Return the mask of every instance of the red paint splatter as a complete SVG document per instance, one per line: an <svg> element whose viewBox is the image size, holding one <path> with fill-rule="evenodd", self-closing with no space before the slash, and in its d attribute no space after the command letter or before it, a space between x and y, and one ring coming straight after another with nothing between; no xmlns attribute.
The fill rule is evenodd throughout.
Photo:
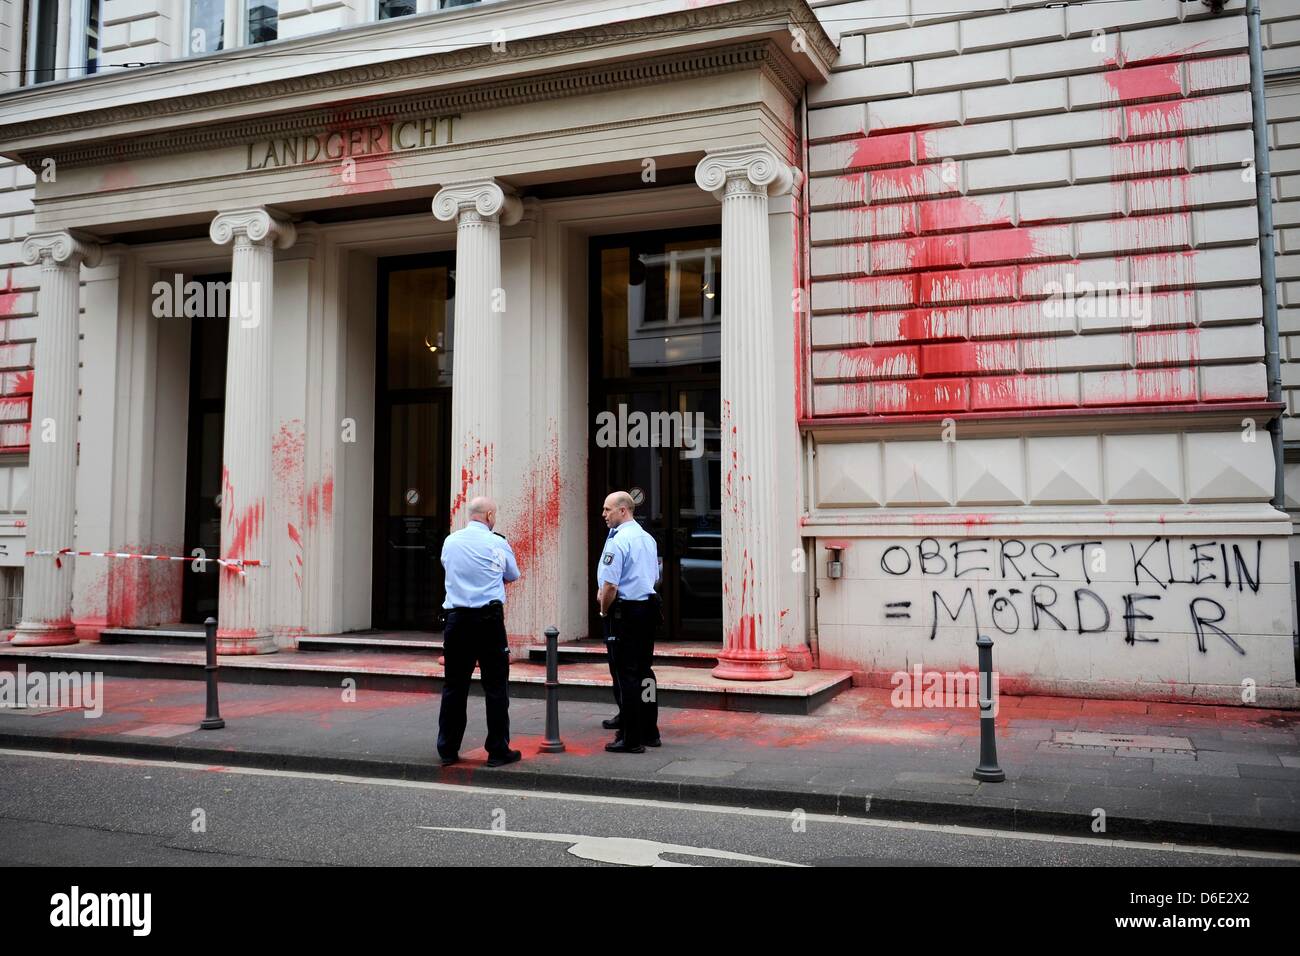
<svg viewBox="0 0 1300 956"><path fill-rule="evenodd" d="M559 556L554 553L558 543L561 514L561 481L558 442L558 437L552 427L547 451L541 456L541 460L531 468L525 485L523 506L516 509L517 517L509 537L522 576L549 559L553 560Z"/></svg>
<svg viewBox="0 0 1300 956"><path fill-rule="evenodd" d="M390 123L357 116L349 106L334 110L324 128L323 139L337 132L346 141L356 138L367 151L366 155L322 161L315 164L320 175L328 186L342 195L360 195L394 189L392 173L397 158L392 151Z"/></svg>
<svg viewBox="0 0 1300 956"><path fill-rule="evenodd" d="M914 162L913 147L914 135L909 133L875 136L865 136L853 143L853 151L847 162L846 171L866 170L895 165L902 165Z"/></svg>
<svg viewBox="0 0 1300 956"><path fill-rule="evenodd" d="M1180 97L1182 93L1179 64L1175 61L1146 67L1131 67L1103 72L1101 76L1111 91L1110 102L1131 103L1173 97Z"/></svg>
<svg viewBox="0 0 1300 956"><path fill-rule="evenodd" d="M494 446L490 443L483 443L476 437L466 435L462 445L463 462L460 474L460 485L453 498L450 511L451 528L455 528L460 524L460 511L475 495L471 493L479 483L486 484L490 478L494 456Z"/></svg>
<svg viewBox="0 0 1300 956"><path fill-rule="evenodd" d="M329 523L332 519L333 509L334 480L331 472L327 471L324 477L307 491L305 498L306 526L312 529L322 522Z"/></svg>
<svg viewBox="0 0 1300 956"><path fill-rule="evenodd" d="M0 290L0 315L10 315L14 310L18 299L21 293L14 290L12 268L7 273L4 289Z"/></svg>

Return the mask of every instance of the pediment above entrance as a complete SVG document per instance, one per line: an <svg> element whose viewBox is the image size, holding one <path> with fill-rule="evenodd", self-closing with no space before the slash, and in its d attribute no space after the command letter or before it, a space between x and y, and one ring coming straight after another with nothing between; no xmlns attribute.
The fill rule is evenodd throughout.
<svg viewBox="0 0 1300 956"><path fill-rule="evenodd" d="M424 197L444 181L486 175L508 178L515 186L639 172L648 159L668 167L691 165L707 148L765 139L779 151L792 141L795 108L806 82L825 78L836 47L803 0L662 0L634 5L607 0L541 1L479 6L464 14L393 21L270 45L263 55L224 58L221 54L28 90L0 98L9 122L0 127L0 151L38 171L53 165L59 175L36 183L37 222L43 228L81 228L105 234L200 221L220 207L271 204L294 215L309 215L313 209Z"/></svg>

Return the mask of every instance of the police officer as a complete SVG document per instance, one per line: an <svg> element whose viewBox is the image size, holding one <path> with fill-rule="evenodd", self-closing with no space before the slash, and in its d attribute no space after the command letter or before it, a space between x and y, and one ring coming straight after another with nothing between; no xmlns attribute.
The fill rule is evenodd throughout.
<svg viewBox="0 0 1300 956"><path fill-rule="evenodd" d="M474 666L479 665L485 700L488 730L485 744L490 768L521 760L521 751L509 749L508 647L504 621L505 582L514 582L520 575L513 550L504 537L493 532L498 509L493 501L479 496L468 504L469 519L466 527L446 537L440 557L445 570L444 686L441 700L437 746L444 767L457 762L466 724L467 698Z"/></svg>
<svg viewBox="0 0 1300 956"><path fill-rule="evenodd" d="M646 746L661 746L657 720L657 684L652 667L655 632L662 620L662 607L654 586L659 571L656 541L633 517L634 502L626 492L616 491L606 498L601 512L610 532L597 564L597 600L605 629L606 645L611 657L611 671L616 674L619 734L604 749L618 753L643 753Z"/></svg>

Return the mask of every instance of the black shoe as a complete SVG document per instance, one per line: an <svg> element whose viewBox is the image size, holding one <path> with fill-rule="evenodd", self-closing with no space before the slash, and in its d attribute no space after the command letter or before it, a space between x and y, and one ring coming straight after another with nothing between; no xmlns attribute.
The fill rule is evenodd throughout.
<svg viewBox="0 0 1300 956"><path fill-rule="evenodd" d="M657 734L644 740L644 746L656 748L662 746L661 736ZM621 730L615 736L615 743L620 742L625 738Z"/></svg>
<svg viewBox="0 0 1300 956"><path fill-rule="evenodd" d="M621 721L619 716L615 715L614 717L606 719L602 721L602 727L606 729L617 729L621 728Z"/></svg>
<svg viewBox="0 0 1300 956"><path fill-rule="evenodd" d="M444 768L458 763L460 759L458 755L447 756L445 755L440 755L441 764Z"/></svg>
<svg viewBox="0 0 1300 956"><path fill-rule="evenodd" d="M645 752L645 746L629 747L623 738L619 737L604 747L605 751L613 753L629 753L640 754Z"/></svg>
<svg viewBox="0 0 1300 956"><path fill-rule="evenodd" d="M497 767L507 765L522 759L522 753L517 750L507 750L497 755L490 756L486 764L489 767Z"/></svg>

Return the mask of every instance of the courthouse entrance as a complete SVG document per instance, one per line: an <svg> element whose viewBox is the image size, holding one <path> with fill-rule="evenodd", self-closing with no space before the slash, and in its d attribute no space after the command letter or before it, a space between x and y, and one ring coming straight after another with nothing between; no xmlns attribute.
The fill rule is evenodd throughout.
<svg viewBox="0 0 1300 956"><path fill-rule="evenodd" d="M608 531L600 518L601 502L610 489L628 489L636 502L636 518L656 539L663 569L658 590L665 601L665 638L718 641L722 639L722 567L720 453L721 232L718 226L700 228L593 238L590 248L589 504L591 555L599 556ZM589 633L601 633L594 611Z"/></svg>
<svg viewBox="0 0 1300 956"><path fill-rule="evenodd" d="M372 621L377 629L441 630L444 578L439 553L449 530L451 389L455 270L451 253L386 258L378 262L374 539Z"/></svg>

